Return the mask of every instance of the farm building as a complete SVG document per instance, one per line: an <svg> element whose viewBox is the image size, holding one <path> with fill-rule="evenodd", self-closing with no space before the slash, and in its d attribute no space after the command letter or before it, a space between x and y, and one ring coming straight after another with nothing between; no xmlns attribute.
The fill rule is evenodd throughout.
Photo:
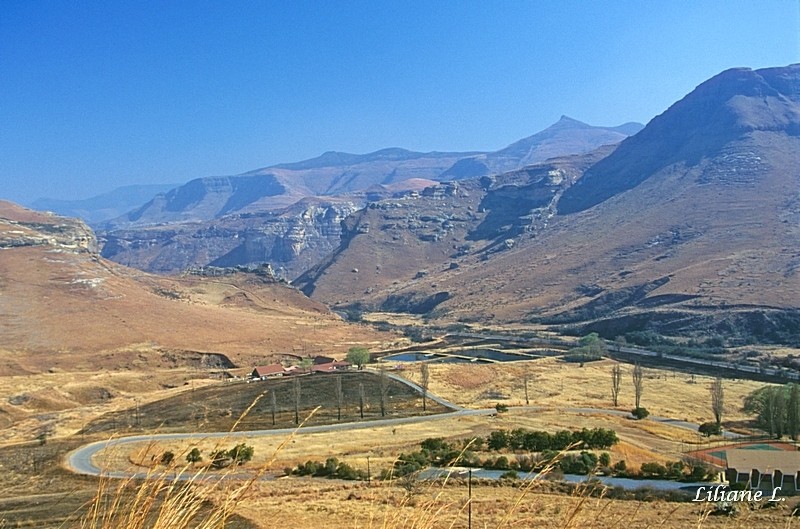
<svg viewBox="0 0 800 529"><path fill-rule="evenodd" d="M730 483L749 483L749 488L771 491L778 487L782 488L782 493L788 493L800 491L800 451L772 450L732 449L726 451L727 467L725 472L726 480Z"/></svg>
<svg viewBox="0 0 800 529"><path fill-rule="evenodd" d="M279 364L272 364L264 366L258 366L254 368L250 376L255 379L263 379L277 377L284 375L285 371L284 367Z"/></svg>
<svg viewBox="0 0 800 529"><path fill-rule="evenodd" d="M326 363L316 364L311 366L311 371L314 373L329 373L341 371L350 369L351 363L344 361L332 361Z"/></svg>

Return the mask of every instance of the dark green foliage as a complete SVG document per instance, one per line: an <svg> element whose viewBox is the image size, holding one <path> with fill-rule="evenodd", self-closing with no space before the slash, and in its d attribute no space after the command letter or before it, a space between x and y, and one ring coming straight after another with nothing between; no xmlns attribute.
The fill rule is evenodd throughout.
<svg viewBox="0 0 800 529"><path fill-rule="evenodd" d="M358 367L358 369L362 369L364 365L370 361L370 355L369 351L365 348L361 347L353 347L348 350L346 357L347 362Z"/></svg>
<svg viewBox="0 0 800 529"><path fill-rule="evenodd" d="M166 451L161 455L160 462L160 463L166 465L170 465L173 461L175 457L174 453L171 451Z"/></svg>
<svg viewBox="0 0 800 529"><path fill-rule="evenodd" d="M503 473L500 477L500 479L504 479L515 480L519 479L519 477L518 473L514 470L510 470L508 471Z"/></svg>
<svg viewBox="0 0 800 529"><path fill-rule="evenodd" d="M611 460L610 455L606 452L602 452L604 453L601 453L598 459L599 464L603 467L609 467L610 465Z"/></svg>
<svg viewBox="0 0 800 529"><path fill-rule="evenodd" d="M186 455L186 461L191 464L199 462L203 459L200 451L196 446Z"/></svg>
<svg viewBox="0 0 800 529"><path fill-rule="evenodd" d="M719 423L713 422L707 422L700 425L698 429L699 433L707 437L714 435L722 435L722 428Z"/></svg>
<svg viewBox="0 0 800 529"><path fill-rule="evenodd" d="M505 456L499 456L494 462L493 468L499 470L508 470L510 467L508 458Z"/></svg>
<svg viewBox="0 0 800 529"><path fill-rule="evenodd" d="M668 471L666 467L660 463L652 462L642 463L640 470L642 477L649 478L662 478L666 477Z"/></svg>
<svg viewBox="0 0 800 529"><path fill-rule="evenodd" d="M491 432L489 437L487 441L487 445L490 450L501 450L508 447L509 437L507 432L502 430L500 430Z"/></svg>
<svg viewBox="0 0 800 529"><path fill-rule="evenodd" d="M800 427L800 399L797 389L793 388L794 384L789 384L782 386L765 386L749 394L744 400L743 411L755 415L755 420L757 427L767 432L771 437L780 438L785 434L796 435Z"/></svg>
<svg viewBox="0 0 800 529"><path fill-rule="evenodd" d="M593 332L579 339L579 347L572 349L569 354L564 356L564 360L570 362L579 362L581 363L601 359L607 352L607 347L605 341L595 332Z"/></svg>
<svg viewBox="0 0 800 529"><path fill-rule="evenodd" d="M253 456L254 452L254 447L241 443L228 450L227 454L230 459L237 464L240 465L251 460Z"/></svg>
<svg viewBox="0 0 800 529"><path fill-rule="evenodd" d="M495 406L496 411L499 413L503 413L508 411L508 406L504 404L500 403L497 403Z"/></svg>
<svg viewBox="0 0 800 529"><path fill-rule="evenodd" d="M584 451L579 454L570 454L566 456L559 462L559 466L565 474L572 474L585 475L591 473L597 466L598 458L595 454Z"/></svg>
<svg viewBox="0 0 800 529"><path fill-rule="evenodd" d="M522 429L515 429L511 431L498 430L492 432L487 440L487 445L490 450L501 450L508 448L515 450L524 450L532 452L540 452L549 450L562 451L574 444L589 449L604 449L609 448L618 442L618 437L613 430L601 428L585 429L578 431L563 430L553 434L543 431L533 431Z"/></svg>
<svg viewBox="0 0 800 529"><path fill-rule="evenodd" d="M435 452L449 447L449 445L445 442L443 438L430 438L423 440L420 444L421 448L426 451L431 452Z"/></svg>
<svg viewBox="0 0 800 529"><path fill-rule="evenodd" d="M357 480L365 480L368 478L367 473L361 470L357 470L343 462L339 462L336 458L332 457L327 459L324 463L310 460L300 465L294 469L288 469L287 475L290 474L301 476L305 476L322 477L332 479Z"/></svg>
<svg viewBox="0 0 800 529"><path fill-rule="evenodd" d="M649 412L646 408L642 407L636 407L638 408L634 408L631 412L632 416L637 420L640 420L645 418L649 416Z"/></svg>

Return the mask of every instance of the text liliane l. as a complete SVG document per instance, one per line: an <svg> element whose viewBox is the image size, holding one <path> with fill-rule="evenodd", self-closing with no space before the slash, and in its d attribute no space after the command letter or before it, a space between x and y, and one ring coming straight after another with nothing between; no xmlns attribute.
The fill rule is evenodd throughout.
<svg viewBox="0 0 800 529"><path fill-rule="evenodd" d="M719 485L715 486L699 486L692 501L699 502L756 502L765 500L772 502L785 501L784 497L778 497L782 487L775 487L772 492L771 496L765 498L764 491L760 490L727 490L726 485Z"/></svg>

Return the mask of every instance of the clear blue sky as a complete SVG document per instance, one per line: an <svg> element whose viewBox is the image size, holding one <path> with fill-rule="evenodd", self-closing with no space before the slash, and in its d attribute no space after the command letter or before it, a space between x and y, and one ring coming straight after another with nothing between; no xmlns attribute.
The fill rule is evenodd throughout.
<svg viewBox="0 0 800 529"><path fill-rule="evenodd" d="M277 163L310 158L329 150L363 153L394 145L414 150L494 150L547 127L563 114L596 125L614 125L629 121L647 122L704 80L727 68L780 66L800 61L800 0L526 1L264 1L69 1L3 0L0 4L0 197L25 202L41 197L83 198L131 183L183 182L200 176L234 174Z"/></svg>

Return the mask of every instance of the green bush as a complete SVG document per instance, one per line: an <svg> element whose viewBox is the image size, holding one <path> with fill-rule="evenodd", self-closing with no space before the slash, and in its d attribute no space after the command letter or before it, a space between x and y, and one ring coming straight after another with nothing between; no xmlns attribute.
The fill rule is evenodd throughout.
<svg viewBox="0 0 800 529"><path fill-rule="evenodd" d="M722 435L722 428L720 424L715 422L707 422L700 425L698 429L699 433L707 437L714 435Z"/></svg>
<svg viewBox="0 0 800 529"><path fill-rule="evenodd" d="M632 416L637 420L640 420L645 418L649 416L649 412L646 408L642 407L637 407L639 408L634 408L631 412Z"/></svg>

